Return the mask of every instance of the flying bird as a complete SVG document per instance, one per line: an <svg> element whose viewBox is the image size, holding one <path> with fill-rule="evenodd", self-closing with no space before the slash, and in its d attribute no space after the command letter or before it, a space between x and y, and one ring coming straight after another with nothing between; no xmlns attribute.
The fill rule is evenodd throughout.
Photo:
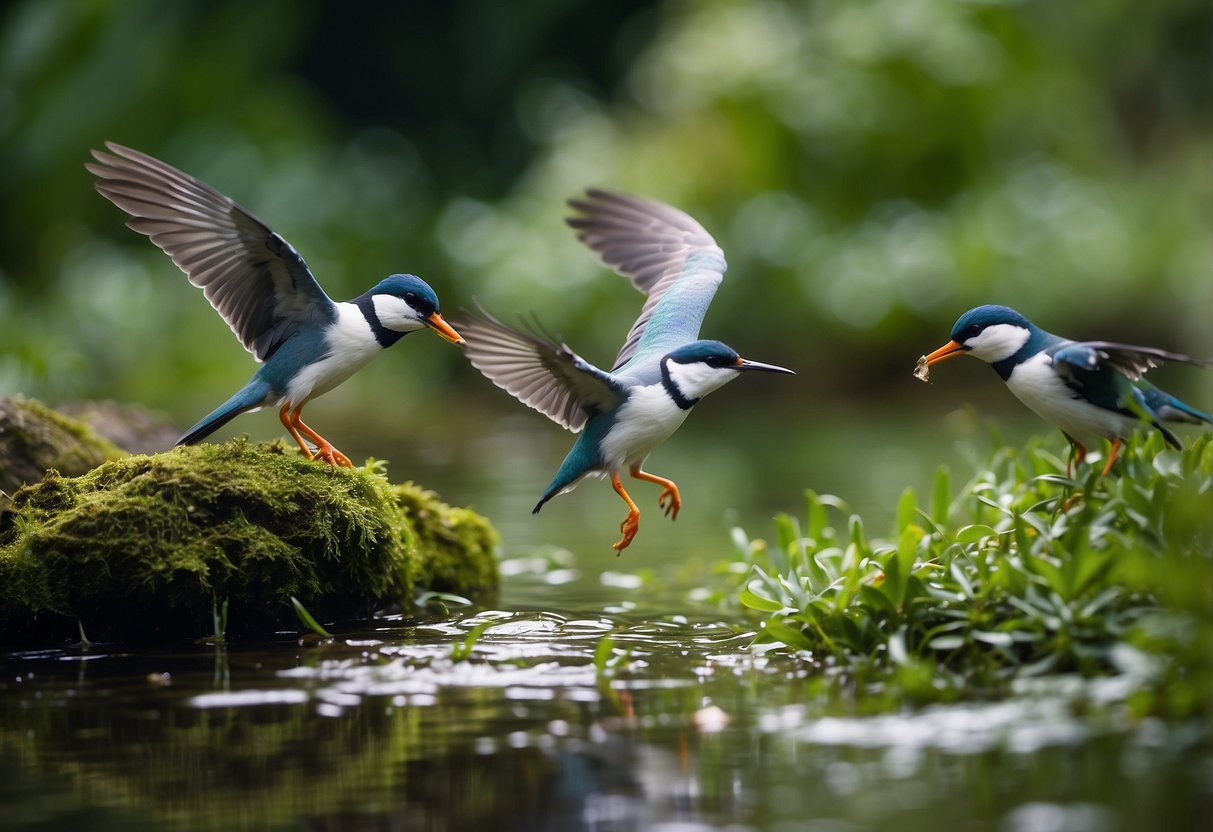
<svg viewBox="0 0 1213 832"><path fill-rule="evenodd" d="M131 217L126 224L163 250L203 294L261 366L244 387L178 438L176 445L197 443L240 414L275 404L281 421L307 458L350 467L350 460L300 418L306 402L335 388L412 330L430 328L449 341L461 344L462 338L440 315L438 296L424 280L411 274L393 274L349 302L333 302L317 282L302 257L285 239L237 203L205 183L153 157L108 141L107 152L96 150L86 168L97 177L96 189ZM314 455L306 440L316 444Z"/></svg>
<svg viewBox="0 0 1213 832"><path fill-rule="evenodd" d="M1102 475L1108 475L1125 440L1143 420L1159 430L1169 445L1179 449L1180 441L1163 422L1211 423L1213 418L1149 383L1143 373L1168 361L1208 366L1211 362L1157 349L1101 341L1077 342L1042 330L1016 311L1005 306L983 305L963 313L954 325L949 342L925 357L927 367L959 355L970 354L992 365L1014 395L1038 415L1060 428L1073 446L1078 463L1085 459L1088 449L1102 438L1112 441Z"/></svg>
<svg viewBox="0 0 1213 832"><path fill-rule="evenodd" d="M792 374L792 370L743 358L720 341L698 339L701 323L726 269L724 254L707 231L686 213L655 200L595 189L568 203L576 214L566 220L580 240L648 297L609 372L589 363L569 347L542 334L515 329L488 315L467 317L457 323L466 337L464 348L472 364L493 383L579 436L533 510L537 513L552 497L571 489L586 475L607 476L629 510L614 548L620 552L631 543L639 527L640 511L623 485L622 473L663 487L657 504L675 519L683 502L674 481L642 470L647 456L677 429L700 399L747 371L761 371Z"/></svg>

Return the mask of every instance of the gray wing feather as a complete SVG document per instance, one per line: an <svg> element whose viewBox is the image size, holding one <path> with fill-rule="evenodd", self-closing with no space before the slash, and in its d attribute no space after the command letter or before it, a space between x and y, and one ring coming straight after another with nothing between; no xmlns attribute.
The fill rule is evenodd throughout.
<svg viewBox="0 0 1213 832"><path fill-rule="evenodd" d="M245 209L210 186L165 163L132 149L107 141L108 152L92 150L95 161L84 166L97 177L96 188L105 197L132 216L126 225L147 236L184 271L193 285L202 288L207 299L257 361L264 361L304 320L332 320L335 316L334 304L313 277L302 257L280 236Z"/></svg>
<svg viewBox="0 0 1213 832"><path fill-rule="evenodd" d="M631 359L643 345L657 347L663 352L696 339L702 320L727 268L723 252L705 229L686 213L663 203L634 196L591 188L584 198L569 200L569 206L579 214L566 220L580 240L596 252L604 263L631 280L634 286L648 296L638 320L633 325L613 366L616 370ZM677 284L677 309L659 309L662 301ZM655 317L663 324L660 332L645 339L645 334Z"/></svg>
<svg viewBox="0 0 1213 832"><path fill-rule="evenodd" d="M589 417L617 406L625 398L625 392L608 374L581 358L565 345L558 345L542 337L512 328L485 313L484 317L465 315L454 324L465 340L464 349L471 363L487 378L528 406L542 413L572 432L579 432Z"/></svg>
<svg viewBox="0 0 1213 832"><path fill-rule="evenodd" d="M1078 342L1067 345L1054 354L1054 360L1081 369L1092 371L1106 367L1116 370L1135 382L1149 370L1159 366L1168 361L1213 367L1213 362L1163 350L1101 341L1090 342Z"/></svg>

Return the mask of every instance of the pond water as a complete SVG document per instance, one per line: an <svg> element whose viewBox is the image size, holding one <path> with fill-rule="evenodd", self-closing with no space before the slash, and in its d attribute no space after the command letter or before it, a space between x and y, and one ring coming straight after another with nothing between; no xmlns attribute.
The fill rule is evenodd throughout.
<svg viewBox="0 0 1213 832"><path fill-rule="evenodd" d="M1074 830L1205 829L1213 799L1213 763L1203 729L1126 720L1117 691L1084 690L1075 680L1058 680L1007 702L943 706L865 716L845 702L823 702L809 691L814 668L781 652L752 649L743 623L691 598L689 582L674 572L644 582L613 560L592 566L525 556L506 561L504 590L491 609L462 608L418 622L384 619L326 640L289 633L262 643L112 650L102 646L13 653L0 657L0 828L7 830L278 829L353 830L822 830ZM605 635L614 640L609 662L600 646ZM471 641L466 659L452 652Z"/></svg>

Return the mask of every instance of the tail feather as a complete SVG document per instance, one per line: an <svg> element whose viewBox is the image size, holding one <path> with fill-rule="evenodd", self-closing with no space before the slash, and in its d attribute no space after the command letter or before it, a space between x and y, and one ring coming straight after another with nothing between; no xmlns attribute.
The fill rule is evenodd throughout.
<svg viewBox="0 0 1213 832"><path fill-rule="evenodd" d="M537 514L545 504L555 496L572 490L582 478L598 470L598 464L594 461L587 461L582 440L581 437L566 457L556 474L533 509L532 513Z"/></svg>
<svg viewBox="0 0 1213 832"><path fill-rule="evenodd" d="M579 475L570 481L563 480L558 474L556 479L550 484L532 510L533 515L539 513L543 506L554 497L558 495L572 490L583 475Z"/></svg>
<svg viewBox="0 0 1213 832"><path fill-rule="evenodd" d="M225 402L185 432L176 442L176 446L195 444L219 429L240 414L262 406L270 395L269 385L255 378L247 384Z"/></svg>
<svg viewBox="0 0 1213 832"><path fill-rule="evenodd" d="M1176 422L1199 423L1213 423L1213 417L1189 405L1164 391L1150 385L1141 388L1144 401L1148 408L1161 420Z"/></svg>

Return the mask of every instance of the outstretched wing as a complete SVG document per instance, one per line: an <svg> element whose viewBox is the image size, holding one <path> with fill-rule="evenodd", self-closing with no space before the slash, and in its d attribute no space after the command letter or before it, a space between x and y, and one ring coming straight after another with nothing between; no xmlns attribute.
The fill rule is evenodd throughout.
<svg viewBox="0 0 1213 832"><path fill-rule="evenodd" d="M1136 382L1149 370L1167 361L1179 362L1205 366L1210 366L1212 362L1162 350L1100 341L1090 342L1077 342L1065 345L1052 355L1060 371L1066 372L1068 368L1090 371L1105 369L1114 370Z"/></svg>
<svg viewBox="0 0 1213 832"><path fill-rule="evenodd" d="M464 339L464 348L471 363L488 379L528 406L539 411L572 432L579 432L589 417L618 406L627 394L610 375L581 358L565 345L558 345L542 337L509 327L481 310L485 317L466 315L455 324Z"/></svg>
<svg viewBox="0 0 1213 832"><path fill-rule="evenodd" d="M136 150L107 141L108 152L92 150L95 161L84 166L97 177L96 188L105 197L132 216L126 225L147 236L185 272L192 284L202 288L207 299L257 361L265 361L302 321L335 319L335 306L314 278L303 259L287 241L227 196L180 170Z"/></svg>
<svg viewBox="0 0 1213 832"><path fill-rule="evenodd" d="M648 296L641 313L633 325L612 367L615 371L639 353L662 354L697 339L702 321L727 267L723 252L705 229L686 213L663 203L634 196L591 188L584 198L569 200L569 206L579 214L566 219L580 240L596 252L605 264L631 279L634 286Z"/></svg>

